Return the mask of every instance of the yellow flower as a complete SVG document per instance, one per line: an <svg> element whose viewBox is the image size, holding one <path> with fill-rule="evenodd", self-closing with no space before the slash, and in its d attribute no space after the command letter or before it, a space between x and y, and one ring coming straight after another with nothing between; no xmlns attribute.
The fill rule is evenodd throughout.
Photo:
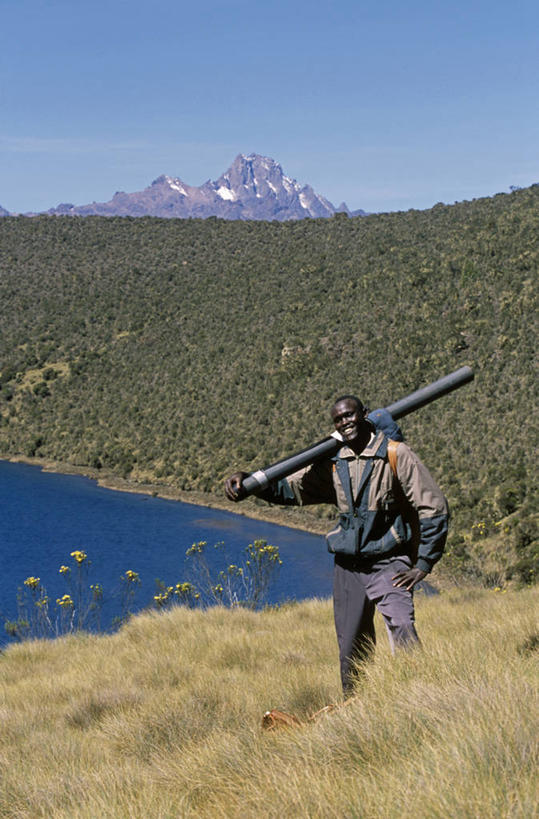
<svg viewBox="0 0 539 819"><path fill-rule="evenodd" d="M70 573L71 569L68 566L62 565L59 570L59 573L65 575L69 573Z"/></svg>
<svg viewBox="0 0 539 819"><path fill-rule="evenodd" d="M35 589L38 587L40 581L39 577L30 576L24 581L24 585L25 585L30 588Z"/></svg>
<svg viewBox="0 0 539 819"><path fill-rule="evenodd" d="M64 608L72 607L73 603L72 599L69 594L65 594L63 597L56 599L56 604L61 607Z"/></svg>
<svg viewBox="0 0 539 819"><path fill-rule="evenodd" d="M83 563L87 558L87 554L83 551L81 550L77 550L72 552L71 551L71 555L79 565Z"/></svg>
<svg viewBox="0 0 539 819"><path fill-rule="evenodd" d="M186 556L191 556L197 553L202 554L204 550L207 545L207 541L200 541L196 543L193 543L191 547L186 551Z"/></svg>
<svg viewBox="0 0 539 819"><path fill-rule="evenodd" d="M176 594L184 594L191 593L194 589L193 585L188 582L180 582L176 584Z"/></svg>
<svg viewBox="0 0 539 819"><path fill-rule="evenodd" d="M132 570L126 570L125 575L126 579L131 582L137 582L139 579L139 574L136 572Z"/></svg>

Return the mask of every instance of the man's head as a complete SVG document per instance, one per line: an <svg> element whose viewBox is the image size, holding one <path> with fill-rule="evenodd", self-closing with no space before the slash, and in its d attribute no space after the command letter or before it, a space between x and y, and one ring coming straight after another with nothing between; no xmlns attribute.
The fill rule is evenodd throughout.
<svg viewBox="0 0 539 819"><path fill-rule="evenodd" d="M365 408L359 397L352 395L343 395L338 398L331 409L331 415L336 431L340 433L345 443L351 446L361 445L361 449L370 438L371 428L369 423L365 417Z"/></svg>

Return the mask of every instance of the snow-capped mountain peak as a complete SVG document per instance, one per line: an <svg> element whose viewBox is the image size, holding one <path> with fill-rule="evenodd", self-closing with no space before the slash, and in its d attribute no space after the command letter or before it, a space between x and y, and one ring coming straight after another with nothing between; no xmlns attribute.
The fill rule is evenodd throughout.
<svg viewBox="0 0 539 819"><path fill-rule="evenodd" d="M289 220L310 217L328 217L334 215L337 209L308 185L301 186L296 180L284 174L281 165L271 158L253 153L238 155L227 170L215 181L209 180L199 187L189 186L176 176L161 175L142 191L133 193L117 192L109 202L80 206L64 205L51 209L48 213L57 214L88 215L92 214L136 216L148 215L172 218L204 218L215 216L226 219ZM348 212L346 206L341 205L338 210Z"/></svg>

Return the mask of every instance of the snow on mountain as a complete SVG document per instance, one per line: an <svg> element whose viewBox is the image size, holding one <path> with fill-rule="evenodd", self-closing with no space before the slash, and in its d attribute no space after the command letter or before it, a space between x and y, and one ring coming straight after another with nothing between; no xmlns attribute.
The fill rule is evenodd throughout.
<svg viewBox="0 0 539 819"><path fill-rule="evenodd" d="M189 186L179 178L163 175L154 180L151 185L142 191L132 193L116 192L109 202L75 206L71 204L63 204L49 210L50 214L62 215L67 214L75 215L140 216L148 215L169 218L206 218L213 216L225 219L256 220L276 220L281 221L311 217L331 217L338 211L352 215L343 202L337 210L330 202L307 185L302 186L293 179L285 175L280 165L273 159L255 154L239 154L228 170L215 181L209 180L199 187Z"/></svg>

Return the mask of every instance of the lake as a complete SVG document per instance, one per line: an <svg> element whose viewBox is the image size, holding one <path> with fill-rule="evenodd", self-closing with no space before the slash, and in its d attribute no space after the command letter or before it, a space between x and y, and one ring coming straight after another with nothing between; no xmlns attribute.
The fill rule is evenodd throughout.
<svg viewBox="0 0 539 819"><path fill-rule="evenodd" d="M85 551L91 564L87 583L100 583L104 590L103 624L107 625L118 612L120 578L128 569L137 572L141 581L133 608L138 610L151 604L158 577L168 586L186 579L185 551L195 542L206 541L211 545L224 540L230 562L242 564L245 547L256 539L264 539L279 549L283 565L266 601L271 603L331 595L332 561L321 536L249 518L235 513L137 494L105 489L89 478L43 472L39 467L0 460L0 640L3 640L3 620L17 617L16 591L28 576L39 577L52 603L69 590L59 570L61 565L75 566L70 553L77 550Z"/></svg>

